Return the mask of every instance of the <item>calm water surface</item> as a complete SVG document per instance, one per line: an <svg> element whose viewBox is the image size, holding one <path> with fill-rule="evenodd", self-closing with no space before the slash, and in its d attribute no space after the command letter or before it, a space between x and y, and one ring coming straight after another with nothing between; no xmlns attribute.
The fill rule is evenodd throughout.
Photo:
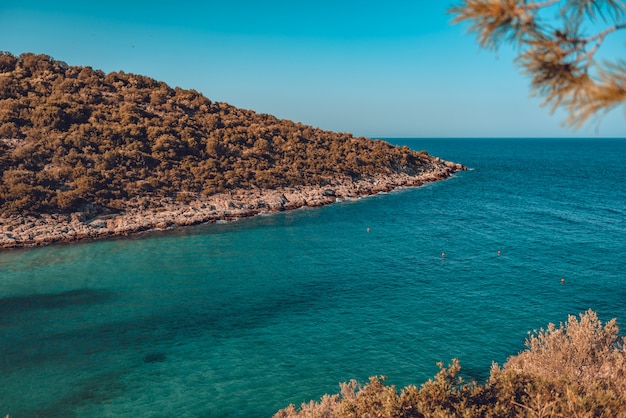
<svg viewBox="0 0 626 418"><path fill-rule="evenodd" d="M32 249L0 252L0 417L116 417L121 416L240 417L269 416L282 407L337 392L339 382L383 374L395 385L420 384L437 373L436 362L460 358L463 371L471 379L486 380L492 360L501 363L524 348L527 332L592 308L605 320L615 317L626 323L626 140L391 140L466 165L471 169L443 182L313 209L305 209L238 221L142 235L138 237Z"/></svg>

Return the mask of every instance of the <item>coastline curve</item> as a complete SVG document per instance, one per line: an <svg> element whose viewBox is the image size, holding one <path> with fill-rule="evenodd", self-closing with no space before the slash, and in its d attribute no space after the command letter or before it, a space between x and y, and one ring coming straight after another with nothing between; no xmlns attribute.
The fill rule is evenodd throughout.
<svg viewBox="0 0 626 418"><path fill-rule="evenodd" d="M431 170L415 175L405 173L383 174L354 180L348 177L334 179L325 185L311 185L287 187L275 189L239 189L202 198L197 198L185 203L177 202L171 198L161 198L151 201L150 209L145 206L145 199L131 199L126 210L111 214L92 216L87 212L76 212L69 214L43 214L39 216L16 216L0 218L0 249L20 248L131 235L142 232L231 220L258 215L264 213L291 210L303 207L315 207L333 203L340 199L364 197L405 187L418 187L427 183L443 180L466 168L460 164L435 159Z"/></svg>

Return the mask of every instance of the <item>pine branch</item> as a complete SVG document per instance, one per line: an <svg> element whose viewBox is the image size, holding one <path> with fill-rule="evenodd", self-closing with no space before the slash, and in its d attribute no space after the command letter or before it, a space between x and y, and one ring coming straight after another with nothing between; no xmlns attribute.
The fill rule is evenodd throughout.
<svg viewBox="0 0 626 418"><path fill-rule="evenodd" d="M578 128L594 114L611 109L620 104L626 103L626 67L609 63L602 65L595 63L594 58L608 36L626 27L621 18L626 14L626 2L618 0L547 0L536 3L528 3L524 0L462 0L460 5L451 8L448 12L454 15L453 23L472 22L469 31L476 34L480 46L493 50L505 41L518 45L521 51L516 60L528 75L532 76L531 84L535 93L545 98L543 105L550 104L553 112L559 106L566 107L570 115L565 123ZM594 21L596 13L602 15L605 10L613 19L613 25L592 36L584 37L579 32L581 25L585 20ZM554 29L540 21L541 12L560 3L564 5L560 7L563 29ZM589 74L592 66L597 70L593 79Z"/></svg>
<svg viewBox="0 0 626 418"><path fill-rule="evenodd" d="M521 8L527 9L530 10L543 8L551 6L560 2L562 0L549 0L542 3L533 3L521 6Z"/></svg>

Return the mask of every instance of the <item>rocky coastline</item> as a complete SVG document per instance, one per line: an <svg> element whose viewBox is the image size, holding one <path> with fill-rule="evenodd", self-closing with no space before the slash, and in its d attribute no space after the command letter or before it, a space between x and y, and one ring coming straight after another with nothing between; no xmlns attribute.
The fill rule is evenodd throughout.
<svg viewBox="0 0 626 418"><path fill-rule="evenodd" d="M130 200L126 210L102 215L87 210L70 214L46 214L36 217L28 216L0 217L0 249L27 247L128 235L153 230L158 230L253 216L263 213L326 205L343 198L357 198L405 187L416 187L427 183L446 179L456 172L466 169L461 165L437 159L434 170L417 175L403 173L382 175L356 180L348 178L336 179L323 186L297 186L271 190L254 189L233 191L198 199L192 199L183 203L168 198L150 202L146 206L146 199L135 198Z"/></svg>

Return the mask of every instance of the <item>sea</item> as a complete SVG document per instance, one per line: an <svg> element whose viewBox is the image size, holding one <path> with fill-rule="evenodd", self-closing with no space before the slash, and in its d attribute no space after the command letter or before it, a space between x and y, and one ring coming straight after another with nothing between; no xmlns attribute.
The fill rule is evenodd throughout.
<svg viewBox="0 0 626 418"><path fill-rule="evenodd" d="M626 331L626 140L622 139L387 139L469 167L444 181L319 207L269 214L227 223L209 224L120 238L0 252L0 417L269 417L282 408L339 392L339 383L354 380L366 384L370 376L383 376L398 389L410 384L421 385L437 373L439 361L446 365L458 357L466 381L486 382L492 362L500 364L523 350L528 334L593 309L603 322L615 318Z"/></svg>

